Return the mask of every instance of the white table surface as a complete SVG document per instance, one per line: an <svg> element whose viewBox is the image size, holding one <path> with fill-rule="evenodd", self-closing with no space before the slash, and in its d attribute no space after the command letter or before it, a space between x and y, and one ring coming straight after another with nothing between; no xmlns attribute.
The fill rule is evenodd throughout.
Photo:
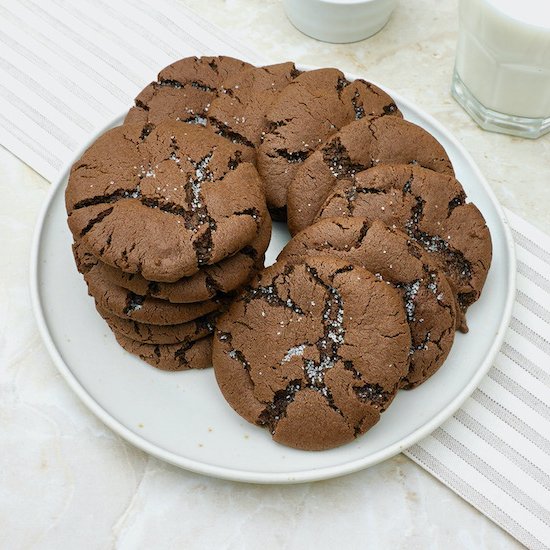
<svg viewBox="0 0 550 550"><path fill-rule="evenodd" d="M249 549L261 548L462 548L491 549L520 547L516 541L402 454L368 470L335 480L295 486L255 486L210 479L169 466L131 447L97 421L70 391L47 356L32 315L28 286L29 253L34 223L50 185L11 154L0 147L0 243L0 459L0 548L122 548ZM279 0L188 0L186 4L275 61L289 59L312 65L338 66L394 88L440 120L459 138L477 162L503 204L550 233L550 134L534 142L480 131L449 95L456 38L456 0L402 0L387 27L370 40L348 45L329 45L304 37L288 23Z"/></svg>

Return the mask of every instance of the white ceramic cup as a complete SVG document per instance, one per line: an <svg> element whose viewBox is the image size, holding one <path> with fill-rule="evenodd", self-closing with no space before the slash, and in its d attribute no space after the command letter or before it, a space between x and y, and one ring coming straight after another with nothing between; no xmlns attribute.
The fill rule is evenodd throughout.
<svg viewBox="0 0 550 550"><path fill-rule="evenodd" d="M296 28L305 34L321 41L336 43L346 43L359 41L371 36L384 27L396 5L397 0L283 0L284 8L289 19Z"/></svg>

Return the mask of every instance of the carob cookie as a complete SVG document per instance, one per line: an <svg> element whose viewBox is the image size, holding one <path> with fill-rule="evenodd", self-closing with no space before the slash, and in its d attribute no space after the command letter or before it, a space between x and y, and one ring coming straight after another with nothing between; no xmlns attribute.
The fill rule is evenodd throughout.
<svg viewBox="0 0 550 550"><path fill-rule="evenodd" d="M359 172L380 164L412 164L450 175L454 174L451 163L444 149L436 139L420 126L397 117L365 117L346 126L333 136L305 161L288 188L288 225L292 235L311 224L324 201L339 180L352 178Z"/></svg>
<svg viewBox="0 0 550 550"><path fill-rule="evenodd" d="M137 342L148 344L173 344L190 342L195 341L210 335L214 332L215 322L217 313L210 314L185 323L173 325L154 325L137 322L133 320L120 318L110 313L97 304L96 305L97 311L106 322L112 331Z"/></svg>
<svg viewBox="0 0 550 550"><path fill-rule="evenodd" d="M208 111L208 123L212 125L219 134L251 149L251 156L255 157L255 149L259 146L262 135L266 128L266 113L282 90L295 78L300 74L292 61L278 64L249 69L245 71L241 71L223 82L222 90L218 97L213 100Z"/></svg>
<svg viewBox="0 0 550 550"><path fill-rule="evenodd" d="M469 306L479 298L491 263L492 253L491 237L482 214L474 204L466 202L466 196L461 185L454 177L412 165L381 165L357 174L353 180L341 180L319 211L318 218L341 216L355 216L371 220L379 219L388 225L402 230L428 252L430 258L446 275L458 301L460 330L467 332L467 326L464 314Z"/></svg>
<svg viewBox="0 0 550 550"><path fill-rule="evenodd" d="M392 98L375 86L363 80L348 81L342 72L336 69L326 68L302 73L283 89L267 113L267 125L263 139L258 151L258 168L264 182L268 206L273 214L282 220L286 215L287 188L299 167L325 140L351 121L372 115L392 114L401 116Z"/></svg>
<svg viewBox="0 0 550 550"><path fill-rule="evenodd" d="M97 258L128 273L140 273L148 281L171 282L197 273L202 266L214 264L242 249L258 235L265 210L265 199L257 172L251 164L241 162L241 149L206 128L172 121L164 121L148 134L144 134L140 126L126 125L112 129L101 136L72 167L66 192L66 202L69 226L76 241L81 241Z"/></svg>
<svg viewBox="0 0 550 550"><path fill-rule="evenodd" d="M204 267L195 274L172 283L153 282L145 279L140 275L127 273L101 262L98 263L98 269L102 270L107 278L115 284L140 295L147 295L175 303L189 303L207 300L235 290L245 285L264 265L264 256L270 241L271 233L271 220L266 211L259 234L250 245L246 246L234 255L216 264Z"/></svg>
<svg viewBox="0 0 550 550"><path fill-rule="evenodd" d="M254 66L240 60L225 56L217 57L189 57L181 59L161 70L156 81L148 85L135 99L135 107L131 108L125 119L125 123L152 127L167 119L178 120L202 125L206 125L206 114L211 103L217 96L221 88L222 83L228 78L233 78Z"/></svg>
<svg viewBox="0 0 550 550"><path fill-rule="evenodd" d="M350 441L373 426L392 399L402 378L407 372L410 335L401 298L395 290L365 269L331 256L304 258L303 264L277 263L266 270L255 284L241 295L219 319L213 346L213 362L217 381L226 400L246 420L269 429L275 441L296 448L308 450L328 449Z"/></svg>
<svg viewBox="0 0 550 550"><path fill-rule="evenodd" d="M367 269L383 280L389 282L400 292L404 305L412 339L409 368L400 385L408 390L420 384L437 371L447 357L453 343L457 316L454 296L445 276L431 263L426 252L401 231L389 228L377 220L371 223L361 218L323 218L300 232L287 244L278 257L278 261L297 263L312 255L329 254Z"/></svg>
<svg viewBox="0 0 550 550"><path fill-rule="evenodd" d="M179 371L193 369L203 369L211 366L212 348L212 336L181 344L146 344L135 341L115 332L115 338L122 348L131 353L139 357L152 366L161 370L170 371Z"/></svg>

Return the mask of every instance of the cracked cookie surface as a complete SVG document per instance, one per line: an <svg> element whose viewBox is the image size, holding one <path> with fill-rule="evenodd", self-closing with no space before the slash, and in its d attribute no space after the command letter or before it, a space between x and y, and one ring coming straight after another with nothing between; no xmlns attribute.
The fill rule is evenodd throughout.
<svg viewBox="0 0 550 550"><path fill-rule="evenodd" d="M381 165L357 174L353 180L340 180L319 211L318 218L345 216L356 216L373 221L377 218L387 225L402 230L428 253L430 258L445 274L457 298L460 330L467 332L465 313L468 307L479 298L491 263L492 253L491 236L482 214L474 204L466 202L466 196L460 183L454 177L412 165Z"/></svg>
<svg viewBox="0 0 550 550"><path fill-rule="evenodd" d="M353 120L373 115L378 116L386 114L401 115L392 98L375 86L363 80L347 81L342 72L336 69L327 68L304 72L283 89L267 113L266 118L266 131L258 151L258 168L264 182L268 205L273 214L281 219L285 217L287 188L301 164L329 137Z"/></svg>
<svg viewBox="0 0 550 550"><path fill-rule="evenodd" d="M206 114L211 103L217 96L224 81L252 68L250 64L228 56L217 56L215 57L188 57L177 61L161 70L156 81L145 87L135 100L135 106L131 108L126 117L125 123L154 126L166 119L178 120L201 125L206 125Z"/></svg>
<svg viewBox="0 0 550 550"><path fill-rule="evenodd" d="M100 307L111 314L121 318L154 325L172 325L185 323L222 308L223 301L215 299L200 302L184 304L176 304L147 295L139 295L112 283L98 267L98 261L82 244L78 243L72 246L78 270L83 274L89 293Z"/></svg>
<svg viewBox="0 0 550 550"><path fill-rule="evenodd" d="M219 319L213 346L213 362L217 381L224 396L231 406L248 421L269 429L275 441L293 447L308 450L327 449L349 442L373 426L392 399L408 367L408 352L411 341L402 301L397 291L363 268L329 255L306 258L302 264L277 263L264 271L258 281L241 295Z"/></svg>
<svg viewBox="0 0 550 550"><path fill-rule="evenodd" d="M208 110L208 123L214 127L216 131L225 137L251 149L250 157L256 157L255 149L260 145L262 134L266 128L266 114L281 91L295 78L300 74L292 61L278 64L252 68L237 74L224 81L221 92L212 102Z"/></svg>
<svg viewBox="0 0 550 550"><path fill-rule="evenodd" d="M430 261L426 252L399 230L392 229L377 220L371 223L358 217L322 219L300 232L289 241L278 257L278 261L297 263L312 255L329 254L365 268L383 280L391 283L401 295L412 337L409 368L401 383L402 387L409 389L418 386L438 370L446 358L453 343L457 318L455 299L446 277Z"/></svg>
<svg viewBox="0 0 550 550"><path fill-rule="evenodd" d="M207 368L211 366L212 348L212 335L195 341L187 342L180 344L146 344L134 341L115 331L115 337L120 346L127 351L137 356L150 365L161 370L170 371L177 371Z"/></svg>
<svg viewBox="0 0 550 550"><path fill-rule="evenodd" d="M181 344L195 341L210 335L214 332L216 313L204 316L188 322L174 325L153 325L146 323L142 323L129 319L125 319L115 316L96 304L96 308L101 317L105 320L109 327L113 332L140 343L149 344Z"/></svg>
<svg viewBox="0 0 550 550"><path fill-rule="evenodd" d="M265 251L268 247L271 235L271 220L266 211L259 235L248 245L232 256L210 266L203 267L195 274L172 283L166 283L149 281L138 274L130 274L98 261L97 269L102 271L107 278L116 285L141 295L147 295L174 303L192 303L211 299L221 294L234 291L249 282L255 274L263 268Z"/></svg>
<svg viewBox="0 0 550 550"><path fill-rule="evenodd" d="M171 282L197 273L201 267L214 264L237 252L257 237L265 210L265 200L258 174L252 165L242 162L239 148L206 128L172 121L163 121L148 134L138 125L126 125L112 129L101 136L72 167L65 195L69 226L76 241L81 241L93 254L104 262L125 272L139 273L149 281Z"/></svg>
<svg viewBox="0 0 550 550"><path fill-rule="evenodd" d="M288 225L292 235L311 224L324 201L339 181L353 179L357 173L380 164L414 164L437 172L454 175L451 163L443 147L432 135L418 125L397 117L365 117L346 126L333 136L305 161L288 187Z"/></svg>

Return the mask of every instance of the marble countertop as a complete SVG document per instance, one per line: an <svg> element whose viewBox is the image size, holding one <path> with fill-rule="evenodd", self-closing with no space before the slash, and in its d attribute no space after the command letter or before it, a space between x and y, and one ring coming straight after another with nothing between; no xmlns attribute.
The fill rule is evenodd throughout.
<svg viewBox="0 0 550 550"><path fill-rule="evenodd" d="M133 448L107 429L77 400L54 367L42 344L32 315L28 286L29 253L34 223L50 185L6 150L0 148L0 235L3 248L0 267L0 548L186 548L246 549L251 548L432 548L513 548L521 545L438 481L402 455L364 471L329 481L293 486L256 486L211 479L174 468ZM481 131L452 99L449 92L455 49L457 20L455 0L402 0L387 27L367 41L345 45L324 44L303 36L287 21L279 0L187 0L186 4L275 61L290 59L312 65L337 66L393 88L422 107L450 129L473 156L502 203L546 232L550 232L550 187L549 183L550 135L532 142Z"/></svg>

